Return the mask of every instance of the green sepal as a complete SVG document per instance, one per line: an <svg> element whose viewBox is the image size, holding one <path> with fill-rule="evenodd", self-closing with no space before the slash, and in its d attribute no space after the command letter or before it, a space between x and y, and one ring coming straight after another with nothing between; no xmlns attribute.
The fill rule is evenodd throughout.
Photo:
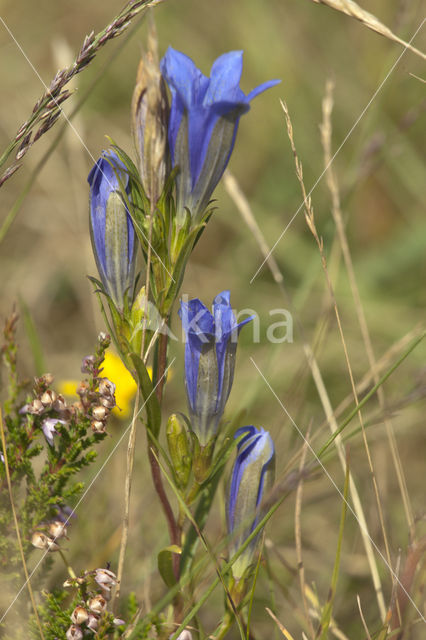
<svg viewBox="0 0 426 640"><path fill-rule="evenodd" d="M139 382L142 395L144 400L148 424L148 430L151 431L155 438L158 438L161 422L161 409L151 380L146 367L142 359L135 353L131 353L130 357L134 366Z"/></svg>
<svg viewBox="0 0 426 640"><path fill-rule="evenodd" d="M201 446L195 433L191 431L191 434L193 442L193 458L192 465L194 477L197 483L201 485L210 477L212 469L212 461L216 438L212 438L205 446Z"/></svg>
<svg viewBox="0 0 426 640"><path fill-rule="evenodd" d="M177 583L173 568L173 563L174 555L181 555L182 551L181 547L174 545L170 545L159 552L157 559L158 567L159 572L165 583L167 587L171 588Z"/></svg>
<svg viewBox="0 0 426 640"><path fill-rule="evenodd" d="M166 433L168 446L172 463L176 483L181 490L187 487L190 475L192 458L186 429L181 418L177 414L173 414L168 418Z"/></svg>

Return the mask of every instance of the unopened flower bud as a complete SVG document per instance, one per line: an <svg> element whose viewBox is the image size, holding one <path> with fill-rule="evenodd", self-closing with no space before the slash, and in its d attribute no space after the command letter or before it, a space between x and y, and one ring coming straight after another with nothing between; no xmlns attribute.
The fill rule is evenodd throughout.
<svg viewBox="0 0 426 640"><path fill-rule="evenodd" d="M77 394L81 397L83 397L87 395L90 389L89 384L85 381L81 381L77 389Z"/></svg>
<svg viewBox="0 0 426 640"><path fill-rule="evenodd" d="M98 390L100 395L109 397L114 395L115 391L115 384L108 379L109 378L101 378L99 381L99 385Z"/></svg>
<svg viewBox="0 0 426 640"><path fill-rule="evenodd" d="M188 483L191 467L191 454L189 448L189 444L185 425L182 419L173 413L168 420L166 435L173 468L176 478L180 488L185 489Z"/></svg>
<svg viewBox="0 0 426 640"><path fill-rule="evenodd" d="M274 445L270 434L262 428L258 429L253 426L247 426L237 430L234 437L239 438L237 454L233 469L227 511L228 528L231 539L230 551L232 556L236 553L265 514L265 507L262 502L272 486L274 477ZM232 572L235 579L240 579L253 560L258 535L252 541L232 566Z"/></svg>
<svg viewBox="0 0 426 640"><path fill-rule="evenodd" d="M98 335L98 341L102 346L107 347L109 346L110 342L110 335L105 332L101 331Z"/></svg>
<svg viewBox="0 0 426 640"><path fill-rule="evenodd" d="M29 407L29 413L40 415L45 411L45 408L43 404L40 399L36 398L35 398Z"/></svg>
<svg viewBox="0 0 426 640"><path fill-rule="evenodd" d="M87 601L87 605L88 607L93 613L100 614L106 609L107 603L105 599L102 595L98 594Z"/></svg>
<svg viewBox="0 0 426 640"><path fill-rule="evenodd" d="M48 529L49 533L54 539L58 539L67 536L67 529L63 522L57 520L50 523Z"/></svg>
<svg viewBox="0 0 426 640"><path fill-rule="evenodd" d="M58 431L55 428L57 424L67 424L64 420L53 418L48 418L43 421L42 426L42 430L45 437L50 446L53 446L54 439L54 435L58 435Z"/></svg>
<svg viewBox="0 0 426 640"><path fill-rule="evenodd" d="M133 295L137 241L128 206L130 199L131 185L128 171L118 156L114 151L108 151L103 153L92 169L88 177L88 181L90 185L90 226L93 251L100 278L103 284L105 291L110 297L117 308L123 310L126 294Z"/></svg>
<svg viewBox="0 0 426 640"><path fill-rule="evenodd" d="M77 606L74 610L71 615L71 619L74 624L79 625L86 623L89 617L89 613L88 612L85 608L81 606Z"/></svg>
<svg viewBox="0 0 426 640"><path fill-rule="evenodd" d="M53 382L54 378L52 374L50 373L46 373L41 376L37 378L35 378L35 385L41 388L46 388L50 386Z"/></svg>
<svg viewBox="0 0 426 640"><path fill-rule="evenodd" d="M96 631L98 628L98 617L92 613L90 613L86 624L87 628L91 630L92 631Z"/></svg>
<svg viewBox="0 0 426 640"><path fill-rule="evenodd" d="M113 572L108 569L100 568L96 569L94 578L97 583L106 591L110 591L111 587L117 583L116 576Z"/></svg>
<svg viewBox="0 0 426 640"><path fill-rule="evenodd" d="M69 410L64 398L62 395L58 395L53 404L53 409L57 412L63 414L68 412Z"/></svg>
<svg viewBox="0 0 426 640"><path fill-rule="evenodd" d="M53 404L57 398L57 396L56 392L50 389L49 389L43 393L40 399L42 403L46 408L50 408Z"/></svg>
<svg viewBox="0 0 426 640"><path fill-rule="evenodd" d="M92 372L95 361L95 357L92 355L88 355L90 356L85 356L82 361L81 368L81 372L84 373L90 373Z"/></svg>
<svg viewBox="0 0 426 640"><path fill-rule="evenodd" d="M110 397L104 397L100 399L101 404L107 409L112 409L116 406L116 402L114 396Z"/></svg>
<svg viewBox="0 0 426 640"><path fill-rule="evenodd" d="M103 420L107 417L108 413L108 412L107 408L102 405L97 405L93 407L92 408L92 413L93 417L97 420Z"/></svg>
<svg viewBox="0 0 426 640"><path fill-rule="evenodd" d="M80 627L74 624L68 628L68 629L66 633L66 640L82 640L83 636L83 633Z"/></svg>
<svg viewBox="0 0 426 640"><path fill-rule="evenodd" d="M167 136L168 128L169 109L166 86L160 71L158 58L156 33L152 27L149 36L148 45L149 49L147 53L143 55L138 68L135 88L132 101L131 116L132 130L138 158L139 169L142 183L146 194L155 204L162 193L168 170Z"/></svg>
<svg viewBox="0 0 426 640"><path fill-rule="evenodd" d="M125 621L121 619L117 618L114 618L113 621L113 625L118 627L126 623L125 622Z"/></svg>

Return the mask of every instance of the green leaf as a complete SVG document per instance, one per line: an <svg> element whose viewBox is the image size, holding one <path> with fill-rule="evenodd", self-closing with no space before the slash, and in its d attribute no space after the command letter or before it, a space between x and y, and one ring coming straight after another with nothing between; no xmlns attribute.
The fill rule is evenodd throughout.
<svg viewBox="0 0 426 640"><path fill-rule="evenodd" d="M173 559L175 554L181 555L182 550L179 546L175 545L170 545L159 552L158 557L158 568L161 575L167 587L173 587L176 583L176 578L174 574L173 565Z"/></svg>
<svg viewBox="0 0 426 640"><path fill-rule="evenodd" d="M142 395L144 400L148 423L148 428L153 434L155 438L158 438L161 421L161 412L159 403L153 387L152 382L145 365L141 358L133 352L130 357L134 366L139 382Z"/></svg>
<svg viewBox="0 0 426 640"><path fill-rule="evenodd" d="M180 289L183 279L187 262L193 249L195 240L203 225L200 225L191 230L182 246L175 264L173 272L173 278L166 295L164 314L168 312L172 306L175 299Z"/></svg>

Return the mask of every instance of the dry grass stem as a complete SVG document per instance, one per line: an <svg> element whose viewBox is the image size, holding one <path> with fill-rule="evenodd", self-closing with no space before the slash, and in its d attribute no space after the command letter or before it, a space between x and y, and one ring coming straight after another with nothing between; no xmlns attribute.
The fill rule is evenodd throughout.
<svg viewBox="0 0 426 640"><path fill-rule="evenodd" d="M326 170L326 181L331 194L332 206L332 214L337 230L349 279L351 290L355 305L356 311L374 380L377 385L379 379L375 370L375 359L367 324L357 284L351 256L342 217L339 191L337 181L331 161L332 153L331 148L332 128L331 117L333 105L333 82L328 80L322 107L323 111L323 121L320 128L324 154L324 162ZM382 506L375 472L361 411L359 417L363 440L373 484L380 523L388 566L391 567L391 560L388 539L385 526ZM350 374L353 393L356 404L359 403L358 395L352 374ZM385 405L383 388L378 388L378 395L381 399L380 408L384 411ZM388 419L388 431L391 427ZM349 370L350 365L348 360Z"/></svg>
<svg viewBox="0 0 426 640"><path fill-rule="evenodd" d="M303 178L303 169L302 164L298 157L294 141L292 125L286 102L281 101L286 122L288 135L295 162L297 177L300 185L305 206L305 219L318 247L329 293L332 300L350 379L355 401L358 405L358 399L356 388L340 318L338 308L328 270L322 239L318 234L316 227L314 213L310 196L307 196ZM372 543L359 494L350 471L349 478L349 485L354 508L363 540L375 590L382 621L385 617L386 610L381 582L374 554ZM346 471L346 458L342 439L340 433L334 440L343 470ZM338 428L331 405L329 405L329 423L332 434L336 432ZM360 421L362 421L361 411L357 411ZM328 395L325 400L328 404Z"/></svg>
<svg viewBox="0 0 426 640"><path fill-rule="evenodd" d="M358 20L370 29L392 41L396 42L400 44L425 60L426 60L426 54L411 45L410 42L407 42L400 38L395 34L385 25L369 12L364 10L356 3L352 0L312 0L316 3L325 5L335 10Z"/></svg>
<svg viewBox="0 0 426 640"><path fill-rule="evenodd" d="M360 615L363 626L366 634L367 640L372 640L369 630L364 617L361 605L361 603L359 595L357 593L356 599L357 597L357 602Z"/></svg>
<svg viewBox="0 0 426 640"><path fill-rule="evenodd" d="M310 615L305 593L305 575L302 552L301 519L303 488L304 485L302 472L304 467L308 446L310 434L310 427L307 432L305 441L302 450L299 467L300 480L297 487L295 502L295 514L294 519L295 525L295 539L297 563L300 587L306 620L311 638L315 638L315 634Z"/></svg>
<svg viewBox="0 0 426 640"><path fill-rule="evenodd" d="M360 294L358 287L342 215L339 191L336 177L331 163L332 153L331 143L332 135L331 117L333 106L333 83L329 80L326 85L326 93L323 103L323 122L321 128L321 136L324 152L324 162L326 170L326 179L332 201L332 213L340 241L355 307L374 383L377 384L379 377L376 360ZM414 537L414 519L404 474L392 425L389 419L385 419L384 422L391 452L393 462L397 476L411 537ZM373 475L373 481L377 499L378 495L377 482L373 470L367 440L363 429L363 436L370 468ZM390 557L380 501L378 499L378 506L388 560L390 564ZM383 412L385 411L385 396L384 391L381 386L377 392L380 407Z"/></svg>
<svg viewBox="0 0 426 640"><path fill-rule="evenodd" d="M282 624L271 610L267 607L265 607L266 611L275 622L286 640L294 640L293 636L292 636Z"/></svg>

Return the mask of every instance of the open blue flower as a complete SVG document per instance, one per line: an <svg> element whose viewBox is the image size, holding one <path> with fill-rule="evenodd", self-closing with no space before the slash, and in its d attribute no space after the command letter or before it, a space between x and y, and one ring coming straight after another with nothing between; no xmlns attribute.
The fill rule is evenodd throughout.
<svg viewBox="0 0 426 640"><path fill-rule="evenodd" d="M135 232L132 221L121 191L120 180L129 197L129 177L125 167L115 152L105 150L92 169L88 177L88 181L90 185L90 225L92 245L99 274L106 291L111 297L117 307L123 308L125 292L133 287L136 252Z"/></svg>
<svg viewBox="0 0 426 640"><path fill-rule="evenodd" d="M222 291L213 301L213 316L199 299L193 299L188 302L181 302L179 313L186 336L185 355L185 381L192 428L202 446L206 445L215 436L220 419L223 414L226 402L229 396L233 381L238 334L241 329L252 317L247 318L238 324L230 304L230 291Z"/></svg>
<svg viewBox="0 0 426 640"><path fill-rule="evenodd" d="M261 506L263 499L271 488L274 480L274 445L270 434L262 428L257 429L253 426L247 426L237 430L234 437L239 438L237 456L233 469L227 510L228 528L231 539L230 549L232 558L265 514L265 510ZM235 578L240 578L252 561L256 546L257 539L255 537L231 568Z"/></svg>
<svg viewBox="0 0 426 640"><path fill-rule="evenodd" d="M228 163L234 144L240 117L250 109L250 101L265 90L277 84L280 80L274 80L261 84L246 96L239 86L242 70L242 51L233 51L222 55L214 63L211 70L210 78L205 77L191 59L182 53L169 47L160 65L162 73L169 86L172 97L168 136L173 166L179 165L180 170L177 180L177 197L178 213L186 206L193 216L202 215L207 206L212 194Z"/></svg>

